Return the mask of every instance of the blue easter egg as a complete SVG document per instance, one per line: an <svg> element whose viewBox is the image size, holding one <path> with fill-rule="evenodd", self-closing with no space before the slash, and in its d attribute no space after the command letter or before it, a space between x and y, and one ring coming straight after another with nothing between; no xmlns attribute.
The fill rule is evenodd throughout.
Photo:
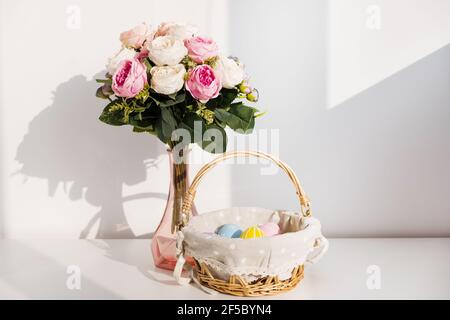
<svg viewBox="0 0 450 320"><path fill-rule="evenodd" d="M240 226L233 224L224 224L216 229L216 234L223 237L232 238L239 238L242 232L242 230Z"/></svg>

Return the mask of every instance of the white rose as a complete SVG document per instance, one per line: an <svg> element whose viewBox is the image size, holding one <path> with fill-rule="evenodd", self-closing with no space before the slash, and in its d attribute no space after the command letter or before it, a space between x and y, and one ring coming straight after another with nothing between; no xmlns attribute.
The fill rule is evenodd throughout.
<svg viewBox="0 0 450 320"><path fill-rule="evenodd" d="M152 62L154 62L157 66L170 65L176 65L187 55L188 51L184 45L182 41L170 36L162 36L156 38L147 45L147 48L149 52L148 56Z"/></svg>
<svg viewBox="0 0 450 320"><path fill-rule="evenodd" d="M136 51L131 49L125 48L123 48L119 51L115 54L115 55L108 59L106 67L107 70L110 75L113 75L117 69L119 64L122 60L131 59L135 57L136 53Z"/></svg>
<svg viewBox="0 0 450 320"><path fill-rule="evenodd" d="M244 71L242 66L238 64L235 60L226 57L220 56L215 65L214 70L221 79L222 81L222 86L229 89L233 88L242 82L244 78Z"/></svg>
<svg viewBox="0 0 450 320"><path fill-rule="evenodd" d="M182 64L178 64L174 66L164 66L154 67L150 70L151 78L151 88L157 92L161 94L169 95L177 92L183 88L184 82L184 76L186 72L185 68Z"/></svg>
<svg viewBox="0 0 450 320"><path fill-rule="evenodd" d="M188 24L181 24L170 22L165 22L167 23L162 23L159 27L156 33L156 36L168 36L166 35L172 36L182 41L193 36L197 33L198 30L196 26Z"/></svg>

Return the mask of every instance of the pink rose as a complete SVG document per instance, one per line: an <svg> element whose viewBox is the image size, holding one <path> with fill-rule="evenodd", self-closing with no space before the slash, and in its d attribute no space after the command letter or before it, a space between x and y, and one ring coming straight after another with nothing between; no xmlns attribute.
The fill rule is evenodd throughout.
<svg viewBox="0 0 450 320"><path fill-rule="evenodd" d="M123 60L119 65L117 70L114 74L112 80L112 89L116 95L120 97L131 98L135 97L144 87L147 83L147 77L146 66L135 58L130 60Z"/></svg>
<svg viewBox="0 0 450 320"><path fill-rule="evenodd" d="M142 62L145 58L147 58L149 53L148 49L144 48L142 48L141 51L135 54L135 58L140 61Z"/></svg>
<svg viewBox="0 0 450 320"><path fill-rule="evenodd" d="M142 23L130 30L123 32L120 36L120 40L124 46L129 47L136 49L140 49L146 41L150 41L153 39L154 33L150 32L149 28L146 23Z"/></svg>
<svg viewBox="0 0 450 320"><path fill-rule="evenodd" d="M189 72L188 79L185 84L186 88L195 99L200 100L200 102L205 103L210 99L216 98L219 94L222 87L221 80L215 75L213 70L210 66L206 65L199 65Z"/></svg>
<svg viewBox="0 0 450 320"><path fill-rule="evenodd" d="M214 57L218 55L218 47L216 43L211 39L198 36L197 37L193 37L185 40L184 43L188 50L188 54L191 59L197 63L202 63L209 58Z"/></svg>

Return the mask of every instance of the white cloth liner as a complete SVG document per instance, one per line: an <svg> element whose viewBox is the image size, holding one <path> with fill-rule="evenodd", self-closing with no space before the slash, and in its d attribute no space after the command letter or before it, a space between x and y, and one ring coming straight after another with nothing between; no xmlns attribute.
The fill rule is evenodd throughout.
<svg viewBox="0 0 450 320"><path fill-rule="evenodd" d="M328 241L322 236L320 220L310 217L306 218L294 212L278 211L254 207L236 207L215 211L192 217L187 226L180 231L178 237L178 250L179 260L174 274L179 282L187 282L180 277L184 262L184 256L190 256L201 262L206 263L215 277L226 281L230 275L239 275L248 282L254 281L261 277L278 275L281 280L290 278L292 270L297 266L318 261L328 248ZM216 228L224 224L238 224L244 229L248 227L264 223L272 221L279 224L282 234L274 236L254 239L226 238L213 234Z"/></svg>

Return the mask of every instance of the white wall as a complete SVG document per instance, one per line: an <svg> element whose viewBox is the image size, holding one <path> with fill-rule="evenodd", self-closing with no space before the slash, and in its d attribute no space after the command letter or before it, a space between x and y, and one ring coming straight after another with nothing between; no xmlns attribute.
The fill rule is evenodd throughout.
<svg viewBox="0 0 450 320"><path fill-rule="evenodd" d="M445 46L450 42L450 0L438 0L432 2L420 0L340 0L329 2L328 11L328 61L327 76L328 82L327 107L333 108L351 97L409 66L428 55Z"/></svg>
<svg viewBox="0 0 450 320"><path fill-rule="evenodd" d="M9 238L34 237L57 237L61 238L145 236L155 229L164 209L169 184L167 156L164 146L151 136L133 134L130 128L115 128L104 125L97 119L105 103L94 97L97 86L94 79L99 72L103 72L106 59L120 48L119 33L143 21L157 24L163 21L193 22L206 34L215 38L224 52L228 54L227 5L222 1L138 1L127 1L126 6L122 3L107 1L48 1L1 1L1 98L1 161L1 172L4 176L0 220L4 235ZM228 205L230 196L225 191L213 195L199 193L199 202L206 197L212 202L204 201L203 210L209 210ZM220 182L222 190L228 190L230 178L225 168L206 181L205 188ZM81 24L79 29L70 28L74 4L80 9ZM131 230L126 228L129 223Z"/></svg>
<svg viewBox="0 0 450 320"><path fill-rule="evenodd" d="M280 128L280 157L292 165L301 179L312 200L315 214L320 217L326 234L336 236L427 236L450 235L450 171L447 166L450 161L450 90L450 48L449 1L374 1L347 0L331 1L252 1L241 1L240 11L231 17L231 34L237 34L248 12L252 12L252 23L248 23L244 29L253 36L248 39L233 37L230 41L232 50L247 48L242 56L248 65L263 95L261 103L269 108L269 114L260 121L259 127ZM264 177L264 184L256 169L240 167L233 171L233 204L261 203L266 207L291 208L297 206L295 195L285 177ZM366 29L367 9L370 5L377 5L381 10L381 29L376 31ZM243 175L250 178L250 195L247 181L241 185ZM330 109L329 101L338 103Z"/></svg>
<svg viewBox="0 0 450 320"><path fill-rule="evenodd" d="M0 170L0 234L9 238L33 237L74 238L81 236L121 237L144 236L155 228L163 210L168 181L168 170L164 148L159 142L143 135L132 134L129 128L111 128L96 120L103 104L93 96L96 86L92 78L103 69L105 59L119 47L118 33L142 21L158 23L167 20L193 22L217 40L225 52L238 56L245 62L253 82L260 90L262 97L260 105L269 113L258 122L258 128L279 129L281 141L269 149L277 153L296 170L312 200L316 215L322 220L326 234L332 236L427 236L450 235L449 181L450 133L447 123L450 117L448 23L448 1L415 0L409 7L404 1L371 1L382 9L382 27L377 36L384 55L373 54L359 37L368 32L364 23L367 18L366 2L342 1L271 1L265 0L225 1L126 1L127 6L111 1L62 1L0 0L0 103ZM225 166L211 174L199 191L197 205L203 211L233 205L259 205L274 208L296 208L295 197L287 179L281 175L261 176L259 167ZM81 29L67 29L67 7L77 4L81 11ZM359 60L350 59L360 45ZM383 34L395 35L387 42ZM362 75L357 73L362 67L368 70Z"/></svg>

